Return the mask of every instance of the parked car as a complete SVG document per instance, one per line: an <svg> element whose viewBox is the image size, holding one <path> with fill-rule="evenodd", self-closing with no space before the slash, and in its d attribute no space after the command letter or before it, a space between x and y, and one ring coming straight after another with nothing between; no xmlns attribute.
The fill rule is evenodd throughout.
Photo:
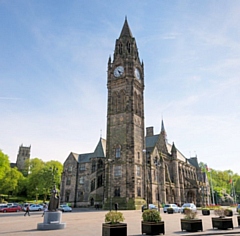
<svg viewBox="0 0 240 236"><path fill-rule="evenodd" d="M43 206L38 204L32 204L31 206L30 204L29 210L32 211L42 211L43 210Z"/></svg>
<svg viewBox="0 0 240 236"><path fill-rule="evenodd" d="M236 211L237 213L240 209L240 205L239 203L236 209Z"/></svg>
<svg viewBox="0 0 240 236"><path fill-rule="evenodd" d="M147 208L147 205L143 205L142 208L142 213L144 210L151 209L157 210L158 209L157 206L156 206L153 204L149 204Z"/></svg>
<svg viewBox="0 0 240 236"><path fill-rule="evenodd" d="M184 203L181 208L181 213L183 213L184 209L187 208L193 211L197 211L197 209L195 205L196 204L190 203Z"/></svg>
<svg viewBox="0 0 240 236"><path fill-rule="evenodd" d="M0 204L0 209L6 208L8 207L7 204ZM1 211L2 210L0 210L0 211Z"/></svg>
<svg viewBox="0 0 240 236"><path fill-rule="evenodd" d="M61 210L63 212L72 212L72 208L67 205L60 205L59 210Z"/></svg>
<svg viewBox="0 0 240 236"><path fill-rule="evenodd" d="M20 206L18 205L14 205L12 206L2 207L0 208L0 212L5 212L3 213L8 212L18 212L22 210Z"/></svg>
<svg viewBox="0 0 240 236"><path fill-rule="evenodd" d="M181 210L182 209L175 204L165 204L164 209L163 207L163 212L166 213L168 208L173 208L173 212L175 213L179 213Z"/></svg>

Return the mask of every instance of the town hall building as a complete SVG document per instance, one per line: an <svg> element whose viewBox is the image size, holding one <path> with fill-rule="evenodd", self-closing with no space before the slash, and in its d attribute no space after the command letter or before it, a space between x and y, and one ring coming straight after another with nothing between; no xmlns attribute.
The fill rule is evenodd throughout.
<svg viewBox="0 0 240 236"><path fill-rule="evenodd" d="M180 152L174 143L170 144L167 141L167 134L162 120L161 125L160 134L154 134L154 127L147 127L145 133L144 110L144 89L145 85L144 68L144 64L140 60L136 41L131 31L126 18L123 27L119 37L116 41L113 58L109 57L108 63L107 80L108 97L107 106L107 135L106 139L100 138L93 152L81 154L74 153L70 153L64 163L61 184L60 194L62 203L72 203L74 207L87 206L97 206L107 209L112 209L113 203L118 203L119 209L139 209L144 204L153 203L157 204L176 203L180 205L186 202L192 202L198 205L203 205L209 203L210 189L206 174L200 168L198 162L197 157L187 158Z"/></svg>

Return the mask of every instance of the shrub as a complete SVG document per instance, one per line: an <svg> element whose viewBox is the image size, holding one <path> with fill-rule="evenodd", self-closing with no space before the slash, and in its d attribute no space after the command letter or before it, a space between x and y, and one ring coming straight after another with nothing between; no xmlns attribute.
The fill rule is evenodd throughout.
<svg viewBox="0 0 240 236"><path fill-rule="evenodd" d="M220 217L220 218L224 218L225 216L225 209L223 208L219 208L214 210L214 214Z"/></svg>
<svg viewBox="0 0 240 236"><path fill-rule="evenodd" d="M125 221L123 220L125 219L122 213L121 212L111 211L109 212L105 215L105 221L106 223L115 224Z"/></svg>
<svg viewBox="0 0 240 236"><path fill-rule="evenodd" d="M142 217L143 221L148 222L159 222L161 221L161 217L159 212L156 210L146 210L142 213Z"/></svg>
<svg viewBox="0 0 240 236"><path fill-rule="evenodd" d="M207 207L203 207L202 210L211 210Z"/></svg>
<svg viewBox="0 0 240 236"><path fill-rule="evenodd" d="M224 211L224 215L227 216L232 213L232 209L228 208L227 207Z"/></svg>
<svg viewBox="0 0 240 236"><path fill-rule="evenodd" d="M189 209L185 209L185 214L184 219L190 220L193 219L197 219L197 218L196 215L197 217L197 212L195 211L193 211Z"/></svg>
<svg viewBox="0 0 240 236"><path fill-rule="evenodd" d="M183 214L187 214L185 212L191 209L187 207L183 209Z"/></svg>

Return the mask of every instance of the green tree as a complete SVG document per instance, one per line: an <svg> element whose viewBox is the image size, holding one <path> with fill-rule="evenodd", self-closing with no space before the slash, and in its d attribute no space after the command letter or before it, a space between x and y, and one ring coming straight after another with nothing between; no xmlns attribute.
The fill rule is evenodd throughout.
<svg viewBox="0 0 240 236"><path fill-rule="evenodd" d="M21 172L18 171L16 167L15 168L11 168L10 166L9 157L1 151L0 152L0 193L5 194L17 195L19 191L19 182L23 180L24 178Z"/></svg>
<svg viewBox="0 0 240 236"><path fill-rule="evenodd" d="M9 171L10 167L9 157L0 150L0 180L4 178L5 178L6 173Z"/></svg>
<svg viewBox="0 0 240 236"><path fill-rule="evenodd" d="M236 192L237 194L236 187L239 186L239 194L240 192L240 181L237 182L238 178L239 180L239 175L235 173L231 170L220 171L218 170L211 169L211 173L210 171L209 173L206 167L207 165L203 163L200 163L200 167L201 166L203 171L205 171L208 177L208 178L211 188L213 185L213 189L215 198L215 203L218 203L220 198L224 201L225 199L231 195L233 198L234 191L234 187Z"/></svg>
<svg viewBox="0 0 240 236"><path fill-rule="evenodd" d="M37 195L43 195L44 197L43 201L46 201L47 197L50 193L53 187L54 183L59 190L60 187L61 175L63 167L61 163L57 161L52 161L44 162L37 158L28 161L29 170L29 174L27 178L28 185L27 188L28 196L35 196L37 200Z"/></svg>
<svg viewBox="0 0 240 236"><path fill-rule="evenodd" d="M0 180L0 184L2 193L8 194L10 193L12 195L17 195L17 194L19 190L19 182L24 179L24 178L21 172L18 171L16 167L14 168L10 168L6 173L4 178Z"/></svg>

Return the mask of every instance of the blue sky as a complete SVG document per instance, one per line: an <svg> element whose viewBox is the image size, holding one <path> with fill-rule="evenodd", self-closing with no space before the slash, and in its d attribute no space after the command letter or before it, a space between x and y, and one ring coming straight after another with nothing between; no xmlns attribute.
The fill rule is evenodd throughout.
<svg viewBox="0 0 240 236"><path fill-rule="evenodd" d="M163 117L169 143L174 142L176 146L187 158L197 155L199 161L207 163L209 167L219 170L231 169L235 172L240 173L237 163L240 156L240 105L240 65L240 1L205 0L147 1L136 0L130 1L84 1L56 1L0 0L0 128L0 149L9 156L11 161L15 163L19 145L31 146L31 157L38 157L45 161L58 160L63 163L70 152L81 153L93 152L100 137L106 138L107 92L107 62L114 49L115 41L119 36L126 16L133 35L136 39L140 56L145 66L145 127L154 126L155 133L159 133Z"/></svg>

